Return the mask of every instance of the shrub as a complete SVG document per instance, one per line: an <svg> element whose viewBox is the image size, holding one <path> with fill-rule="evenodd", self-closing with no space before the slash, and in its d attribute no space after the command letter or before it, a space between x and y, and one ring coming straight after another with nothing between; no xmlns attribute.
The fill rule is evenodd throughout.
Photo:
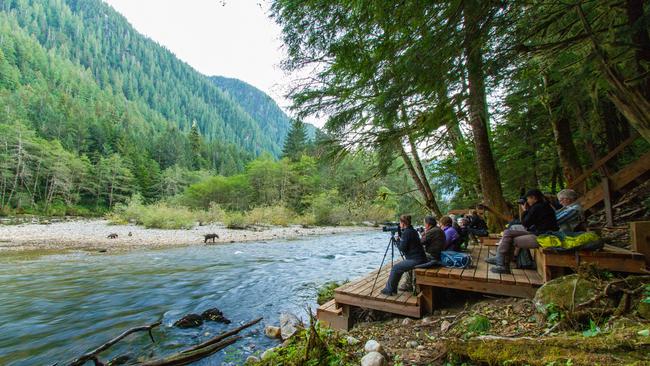
<svg viewBox="0 0 650 366"><path fill-rule="evenodd" d="M207 211L197 211L198 222L199 221L203 223L208 223L221 222L226 218L226 213L219 204L212 202L209 207Z"/></svg>
<svg viewBox="0 0 650 366"><path fill-rule="evenodd" d="M169 206L165 203L159 203L148 206L143 205L140 195L134 195L129 201L127 205L118 205L107 217L110 222L114 224L125 224L131 222L150 228L173 229L189 229L193 227L200 218L200 213L192 211L184 207L173 207Z"/></svg>
<svg viewBox="0 0 650 366"><path fill-rule="evenodd" d="M296 214L290 209L281 205L277 205L273 206L263 206L254 208L248 212L246 214L245 220L247 224L254 225L261 225L266 224L282 226L287 226L294 221Z"/></svg>
<svg viewBox="0 0 650 366"><path fill-rule="evenodd" d="M228 212L225 216L223 222L226 227L230 229L244 229L247 227L245 217L241 212Z"/></svg>

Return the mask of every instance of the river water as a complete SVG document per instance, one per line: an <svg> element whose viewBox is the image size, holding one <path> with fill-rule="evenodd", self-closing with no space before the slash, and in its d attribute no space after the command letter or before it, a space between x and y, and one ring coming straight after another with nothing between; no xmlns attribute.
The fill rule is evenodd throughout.
<svg viewBox="0 0 650 366"><path fill-rule="evenodd" d="M263 335L263 327L268 324L278 324L280 313L289 311L305 319L307 305L315 311L316 289L325 282L353 279L378 267L389 239L385 233L370 231L288 240L136 251L121 254L71 253L28 258L4 255L0 260L0 365L60 365L98 346L128 328L163 320L163 326L153 332L157 342L154 346L144 332L131 335L103 354L101 359L106 361L115 356L129 353L157 358L198 343L220 332L259 317L265 317L260 324L241 333L245 338L221 352L194 365L240 364L247 356L278 344ZM198 313L217 306L233 323L229 325L209 322L198 328L184 330L171 327L173 321L190 312Z"/></svg>

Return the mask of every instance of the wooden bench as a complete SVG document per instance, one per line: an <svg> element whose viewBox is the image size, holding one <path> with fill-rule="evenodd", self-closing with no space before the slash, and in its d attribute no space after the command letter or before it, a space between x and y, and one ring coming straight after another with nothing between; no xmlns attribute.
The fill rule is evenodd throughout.
<svg viewBox="0 0 650 366"><path fill-rule="evenodd" d="M606 244L602 250L592 251L580 251L568 253L558 253L548 249L537 248L532 251L537 267L537 271L545 283L564 274L566 269L576 270L580 264L587 263L596 265L600 269L617 272L636 273L648 273L645 269L645 258L643 254Z"/></svg>
<svg viewBox="0 0 650 366"><path fill-rule="evenodd" d="M436 288L449 288L483 293L517 297L533 298L537 288L543 284L542 279L536 270L529 270L513 269L511 274L497 274L490 271L491 265L485 262L486 258L496 256L496 248L492 246L476 245L469 248L472 259L473 267L464 269L443 267L428 269L419 269L415 271L417 283L422 291L422 302L424 307L423 311L432 312L434 305Z"/></svg>

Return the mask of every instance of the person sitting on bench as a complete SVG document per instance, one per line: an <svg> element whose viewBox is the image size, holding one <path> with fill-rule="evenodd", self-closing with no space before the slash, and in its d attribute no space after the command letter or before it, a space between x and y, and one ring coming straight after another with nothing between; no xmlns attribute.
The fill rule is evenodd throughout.
<svg viewBox="0 0 650 366"><path fill-rule="evenodd" d="M510 273L510 262L515 247L528 249L540 247L537 241L537 235L552 231L556 231L559 229L556 220L555 211L546 200L541 191L537 189L531 189L525 194L526 202L521 205L524 211L522 217L522 224L526 230L505 230L497 248L497 256L486 259L486 262L496 266L491 268L491 272L496 273Z"/></svg>
<svg viewBox="0 0 650 366"><path fill-rule="evenodd" d="M584 216L582 207L578 201L577 203L578 193L571 189L565 189L558 192L557 196L558 200L562 206L555 214L557 223L561 232L568 232L585 231L582 227L584 224Z"/></svg>
<svg viewBox="0 0 650 366"><path fill-rule="evenodd" d="M429 260L435 260L439 262L441 258L440 259L441 252L444 248L446 239L445 234L437 225L435 218L432 216L426 216L424 220L424 228L425 230L421 238L421 242L424 247L424 249Z"/></svg>
<svg viewBox="0 0 650 366"><path fill-rule="evenodd" d="M440 226L445 234L445 245L443 249L445 251L460 251L460 236L457 230L453 226L453 221L451 217L447 216L443 216L440 220Z"/></svg>
<svg viewBox="0 0 650 366"><path fill-rule="evenodd" d="M486 223L478 214L477 210L471 210L470 212L469 219L468 232L473 235L477 237L481 237L488 236L488 228Z"/></svg>
<svg viewBox="0 0 650 366"><path fill-rule="evenodd" d="M401 215L399 224L402 230L401 235L396 245L405 258L405 259L393 265L387 282L385 288L380 292L385 295L393 295L397 293L397 288L402 275L406 272L412 270L416 266L427 262L427 258L422 245L418 234L411 224L411 215Z"/></svg>

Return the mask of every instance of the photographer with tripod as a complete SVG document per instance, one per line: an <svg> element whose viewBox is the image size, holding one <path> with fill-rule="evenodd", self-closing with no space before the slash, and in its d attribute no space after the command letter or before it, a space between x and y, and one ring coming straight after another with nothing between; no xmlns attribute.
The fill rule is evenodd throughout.
<svg viewBox="0 0 650 366"><path fill-rule="evenodd" d="M422 245L417 231L412 227L410 215L401 215L399 225L401 232L399 239L395 244L400 252L405 258L400 262L393 265L390 274L387 284L381 293L388 296L396 294L399 282L403 274L415 268L416 266L427 262L427 258Z"/></svg>

